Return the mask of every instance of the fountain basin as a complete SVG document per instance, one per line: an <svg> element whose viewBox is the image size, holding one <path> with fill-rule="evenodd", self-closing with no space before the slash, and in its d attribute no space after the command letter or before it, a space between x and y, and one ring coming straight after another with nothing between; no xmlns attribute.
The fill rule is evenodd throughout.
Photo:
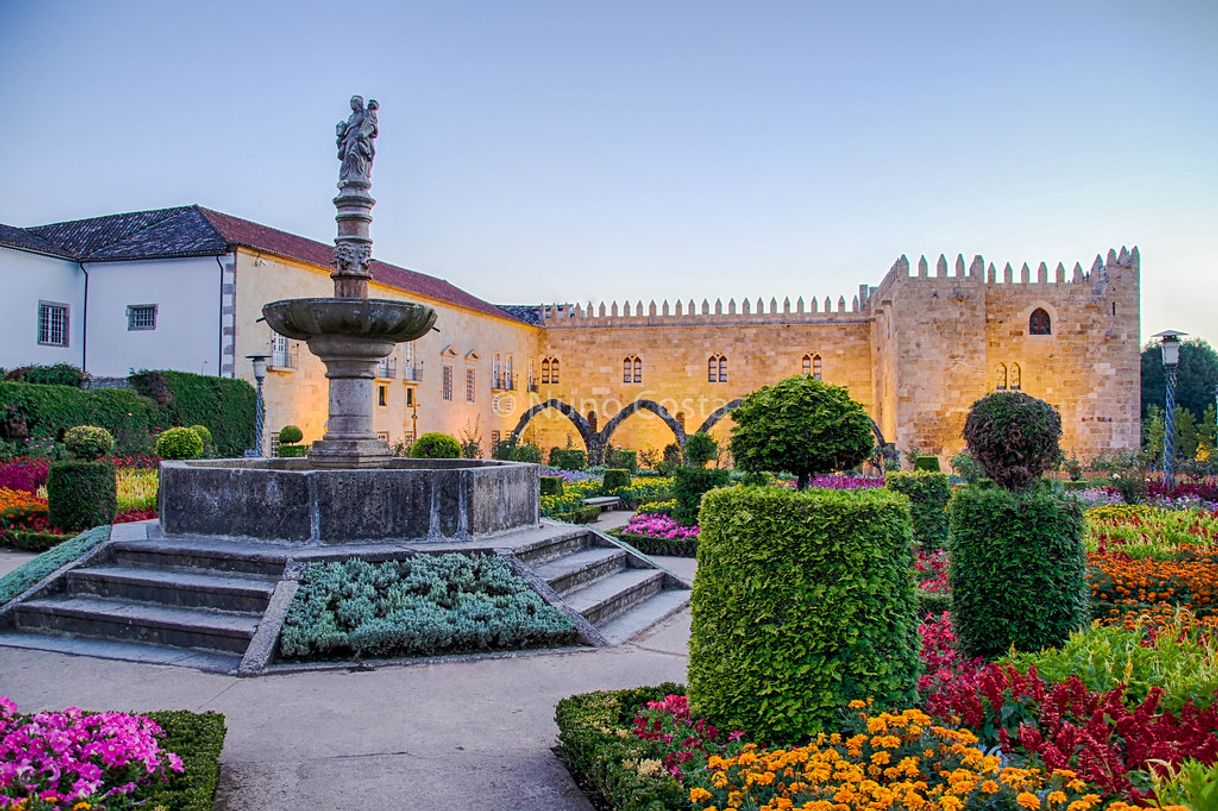
<svg viewBox="0 0 1218 811"><path fill-rule="evenodd" d="M317 336L361 337L376 342L386 342L390 345L416 339L426 334L435 323L437 316L433 308L418 303L376 299L318 297L275 301L264 305L263 314L270 327L276 332L292 339L308 341Z"/></svg>
<svg viewBox="0 0 1218 811"><path fill-rule="evenodd" d="M308 545L326 545L350 543L447 542L480 539L539 524L539 468L533 464L474 460L392 459L377 469L318 468L305 459L249 459L170 461L161 462L159 495L160 519L164 534L172 536L196 535Z"/></svg>

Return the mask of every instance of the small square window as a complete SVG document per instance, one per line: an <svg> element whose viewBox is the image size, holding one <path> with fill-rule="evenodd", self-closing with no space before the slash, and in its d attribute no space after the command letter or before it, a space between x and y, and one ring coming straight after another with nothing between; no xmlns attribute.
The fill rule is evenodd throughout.
<svg viewBox="0 0 1218 811"><path fill-rule="evenodd" d="M145 305L131 305L127 306L128 331L134 331L155 330L157 325L157 305L153 304Z"/></svg>
<svg viewBox="0 0 1218 811"><path fill-rule="evenodd" d="M69 346L68 320L69 310L68 305L64 304L48 302L40 302L38 318L38 343L42 345L65 347Z"/></svg>

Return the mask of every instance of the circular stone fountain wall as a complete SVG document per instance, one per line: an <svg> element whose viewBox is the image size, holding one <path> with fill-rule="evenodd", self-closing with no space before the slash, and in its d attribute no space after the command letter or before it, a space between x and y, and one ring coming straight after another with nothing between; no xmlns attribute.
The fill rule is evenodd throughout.
<svg viewBox="0 0 1218 811"><path fill-rule="evenodd" d="M166 535L203 535L310 544L475 540L539 523L539 470L536 465L501 461L394 459L377 469L315 469L305 459L231 459L196 461L166 461L161 464L159 498L161 527Z"/></svg>

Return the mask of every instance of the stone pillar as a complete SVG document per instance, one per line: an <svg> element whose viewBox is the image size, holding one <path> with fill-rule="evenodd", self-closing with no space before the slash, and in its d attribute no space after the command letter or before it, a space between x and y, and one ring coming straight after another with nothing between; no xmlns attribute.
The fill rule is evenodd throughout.
<svg viewBox="0 0 1218 811"><path fill-rule="evenodd" d="M339 233L335 240L334 261L335 269L331 276L334 281L336 298L368 298L368 280L372 278L369 268L372 246L370 228L375 200L368 194L372 183L361 180L344 180L339 183L340 193L333 201L337 209L336 218Z"/></svg>
<svg viewBox="0 0 1218 811"><path fill-rule="evenodd" d="M307 456L314 466L348 468L381 467L391 456L385 442L375 433L373 420L376 364L393 350L393 340L377 340L361 336L317 335L308 340L309 349L324 362L329 383L329 410L326 435L314 443ZM352 301L352 307L360 308L360 304Z"/></svg>

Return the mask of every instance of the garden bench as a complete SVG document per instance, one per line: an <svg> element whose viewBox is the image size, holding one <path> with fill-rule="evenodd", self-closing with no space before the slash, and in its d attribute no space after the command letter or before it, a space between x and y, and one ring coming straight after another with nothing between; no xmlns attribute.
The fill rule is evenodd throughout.
<svg viewBox="0 0 1218 811"><path fill-rule="evenodd" d="M584 499L583 504L586 506L594 506L599 508L602 512L620 507L620 499L616 496L602 496L600 497L592 497Z"/></svg>

